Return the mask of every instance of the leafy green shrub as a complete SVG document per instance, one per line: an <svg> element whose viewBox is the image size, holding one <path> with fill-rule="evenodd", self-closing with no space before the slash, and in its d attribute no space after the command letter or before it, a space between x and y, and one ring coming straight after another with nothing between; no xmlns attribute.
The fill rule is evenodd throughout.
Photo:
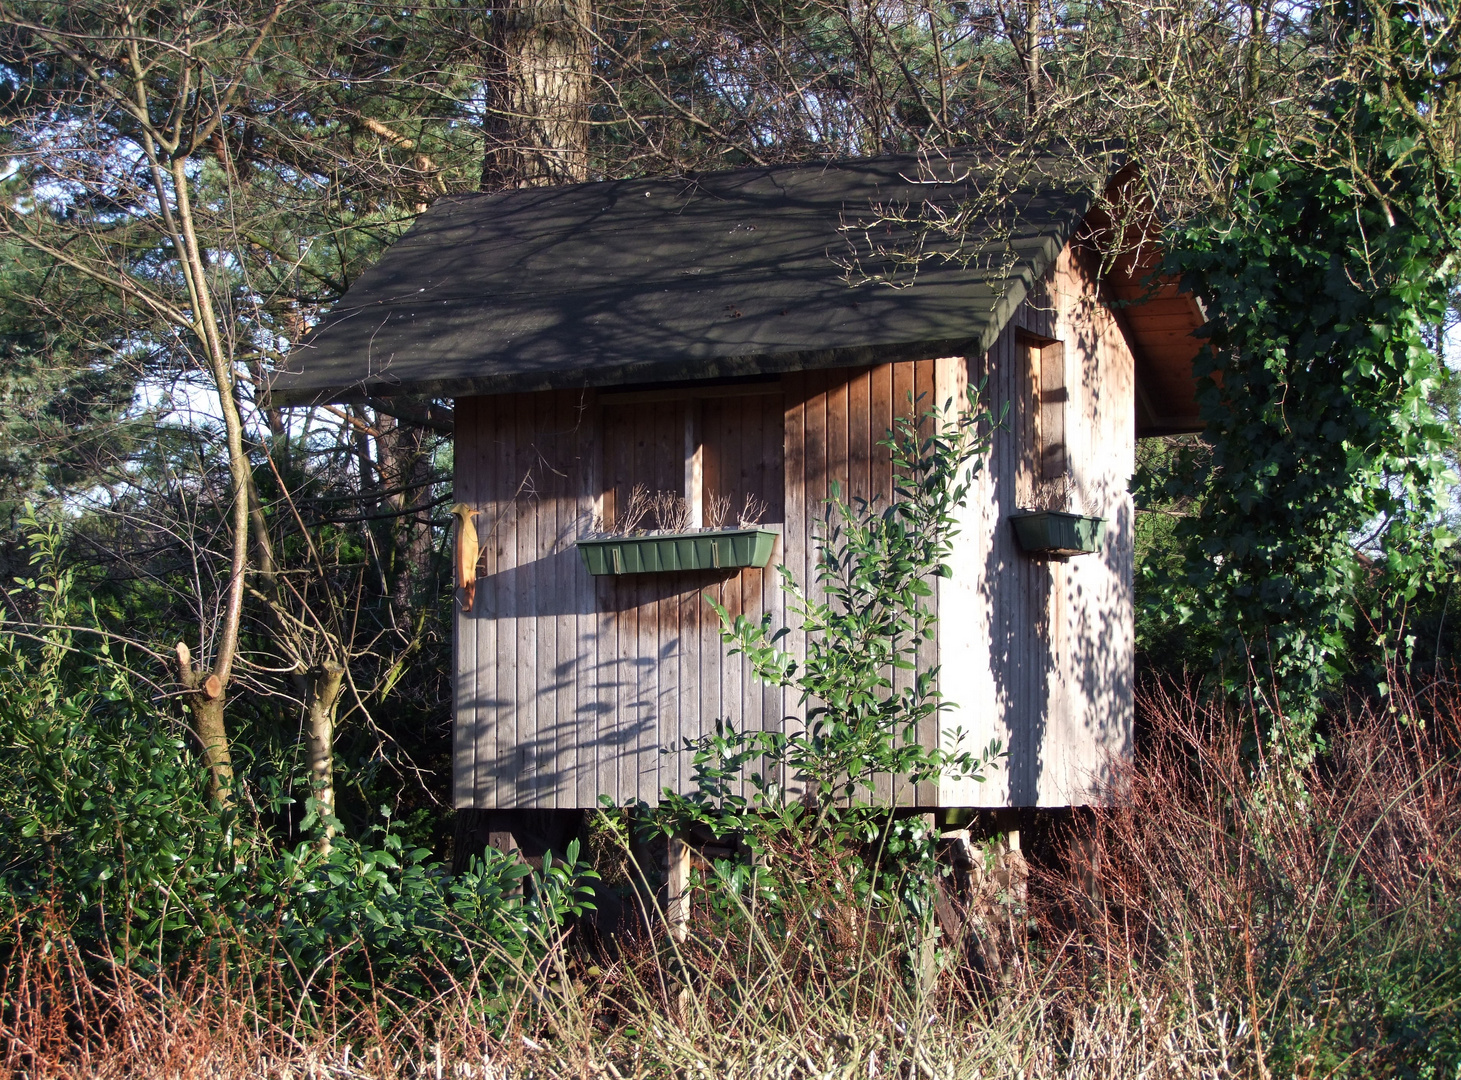
<svg viewBox="0 0 1461 1080"><path fill-rule="evenodd" d="M892 499L845 499L835 485L814 534L817 589L806 589L785 566L779 567L788 613L805 637L805 657L797 657L784 642L790 628L731 614L712 599L731 655L744 655L756 679L799 700L806 722L771 731L744 731L722 722L714 735L684 745L692 759L696 788L687 796L666 788L658 807L639 806L639 818L664 835L693 830L746 845L759 856L755 868L724 859L705 882L711 913L734 922L750 902L775 936L790 936L813 908L821 914L810 920L840 939L852 924L868 929L870 917L896 936L921 939L932 917L936 834L921 818L899 815L877 788L906 787L946 777L978 778L1002 756L998 741L975 753L955 731L952 746L930 744L928 732L950 706L938 690L938 668L918 656L936 628L931 578L948 575L958 516L987 453L992 422L975 389L964 407L900 418L880 443L890 454L895 488Z"/></svg>
<svg viewBox="0 0 1461 1080"><path fill-rule="evenodd" d="M1461 164L1455 141L1454 41L1433 31L1430 9L1402 3L1343 3L1313 8L1315 22L1343 42L1348 61L1312 99L1318 138L1290 144L1270 125L1259 125L1224 148L1233 163L1227 202L1169 230L1165 268L1207 304L1206 347L1195 358L1205 444L1175 476L1168 495L1196 498L1195 513L1176 525L1184 563L1165 599L1171 615L1192 626L1220 628L1226 688L1297 732L1300 758L1311 749L1307 734L1320 700L1349 668L1348 642L1367 621L1381 650L1407 653L1407 606L1449 575L1440 554L1454 539L1440 521L1447 501L1446 432L1429 404L1440 366L1430 342L1446 318L1461 250Z"/></svg>
<svg viewBox="0 0 1461 1080"><path fill-rule="evenodd" d="M242 964L283 963L307 977L322 969L362 991L380 983L421 990L434 980L479 976L484 970L508 972L559 938L566 919L587 909L590 871L579 863L576 844L539 874L493 850L455 878L422 847L406 848L385 807L382 824L358 839L338 838L325 853L311 839L280 846L262 825L285 796L267 799L241 782L235 809L221 812L208 801L206 772L189 748L186 727L163 706L136 691L139 680L106 645L89 653L53 618L38 635L0 623L0 902L18 914L20 932L58 917L83 948L150 971L202 953ZM69 576L59 570L50 581L28 581L55 615L67 603ZM41 533L38 558L55 548Z"/></svg>

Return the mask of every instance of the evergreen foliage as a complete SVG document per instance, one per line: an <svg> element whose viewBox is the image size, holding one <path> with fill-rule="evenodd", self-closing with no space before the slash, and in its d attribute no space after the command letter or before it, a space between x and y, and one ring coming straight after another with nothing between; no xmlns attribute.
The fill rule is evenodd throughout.
<svg viewBox="0 0 1461 1080"><path fill-rule="evenodd" d="M324 827L321 808L310 800L297 842L281 843L266 826L291 804L290 784L264 774L257 785L243 769L232 810L221 814L207 797L207 777L191 749L186 728L145 693L125 647L87 644L88 629L63 625L74 579L61 563L57 529L37 529L32 521L33 558L43 572L20 586L41 595L47 633L37 637L0 624L0 902L12 915L0 943L14 948L41 931L66 933L94 963L114 962L145 972L173 971L180 962L232 965L288 964L306 986L318 978L369 995L381 987L421 994L460 978L514 979L521 966L557 943L567 920L590 909L592 870L579 862L577 842L539 872L492 849L455 877L426 849L406 842L387 805L379 808L381 823L321 850L315 839Z"/></svg>
<svg viewBox="0 0 1461 1080"><path fill-rule="evenodd" d="M1456 44L1412 4L1341 7L1334 13L1357 61L1315 105L1323 114L1314 141L1288 146L1264 129L1234 148L1238 179L1230 202L1171 231L1165 267L1208 304L1207 342L1198 363L1205 446L1172 493L1197 499L1198 513L1179 521L1174 535L1185 556L1180 588L1163 595L1175 615L1191 625L1221 627L1225 686L1254 693L1274 713L1312 714L1319 693L1333 688L1347 667L1348 645L1362 627L1392 659L1411 645L1402 625L1404 606L1448 575L1440 553L1452 540L1444 524L1447 434L1429 403L1439 377L1432 337L1448 306L1461 250L1461 178L1455 148L1457 114L1446 87L1455 77Z"/></svg>

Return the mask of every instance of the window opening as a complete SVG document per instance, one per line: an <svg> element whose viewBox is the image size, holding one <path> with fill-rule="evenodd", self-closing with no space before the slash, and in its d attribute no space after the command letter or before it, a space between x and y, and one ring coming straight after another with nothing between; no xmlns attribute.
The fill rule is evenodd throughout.
<svg viewBox="0 0 1461 1080"><path fill-rule="evenodd" d="M1068 476L1069 466L1066 436L1066 408L1068 397L1065 374L1065 351L1063 342L1053 339L1022 335L1028 356L1031 396L1034 478L1039 485L1063 482Z"/></svg>
<svg viewBox="0 0 1461 1080"><path fill-rule="evenodd" d="M1066 437L1066 416L1067 390L1065 382L1065 352L1063 342L1056 341L1042 346L1038 351L1040 397L1039 420L1039 437L1040 467L1042 479L1049 481L1064 480L1068 472L1068 461Z"/></svg>
<svg viewBox="0 0 1461 1080"><path fill-rule="evenodd" d="M603 395L602 432L603 491L596 530L615 532L682 531L779 522L782 515L783 420L780 386L708 388L700 393L684 390L630 391Z"/></svg>

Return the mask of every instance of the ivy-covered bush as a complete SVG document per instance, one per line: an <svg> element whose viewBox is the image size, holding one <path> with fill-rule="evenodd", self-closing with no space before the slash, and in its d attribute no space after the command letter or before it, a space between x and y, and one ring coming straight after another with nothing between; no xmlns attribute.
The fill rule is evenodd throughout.
<svg viewBox="0 0 1461 1080"><path fill-rule="evenodd" d="M1231 147L1236 180L1228 203L1170 231L1166 267L1208 305L1207 344L1197 359L1205 443L1167 495L1201 498L1175 529L1185 565L1157 602L1189 625L1222 628L1219 657L1227 690L1248 696L1269 715L1306 721L1349 666L1349 643L1360 634L1392 657L1407 650L1406 606L1448 576L1439 554L1452 540L1440 521L1445 503L1447 435L1428 403L1439 371L1431 345L1461 268L1461 177L1454 98L1455 45L1414 5L1341 3L1314 9L1346 43L1346 63L1314 103L1324 137L1295 146L1263 127ZM1366 671L1372 686L1385 693L1383 672Z"/></svg>

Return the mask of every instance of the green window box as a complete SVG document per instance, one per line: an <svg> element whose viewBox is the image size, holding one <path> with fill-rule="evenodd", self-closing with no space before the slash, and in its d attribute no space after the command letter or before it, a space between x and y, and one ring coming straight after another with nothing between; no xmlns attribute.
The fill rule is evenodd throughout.
<svg viewBox="0 0 1461 1080"><path fill-rule="evenodd" d="M1100 549L1104 538L1106 519L1055 511L1016 513L1010 519L1021 546L1027 553L1059 558L1096 552Z"/></svg>
<svg viewBox="0 0 1461 1080"><path fill-rule="evenodd" d="M580 540L577 544L586 567L592 575L606 575L764 567L770 559L777 534L774 530L752 528L624 537L608 537Z"/></svg>

